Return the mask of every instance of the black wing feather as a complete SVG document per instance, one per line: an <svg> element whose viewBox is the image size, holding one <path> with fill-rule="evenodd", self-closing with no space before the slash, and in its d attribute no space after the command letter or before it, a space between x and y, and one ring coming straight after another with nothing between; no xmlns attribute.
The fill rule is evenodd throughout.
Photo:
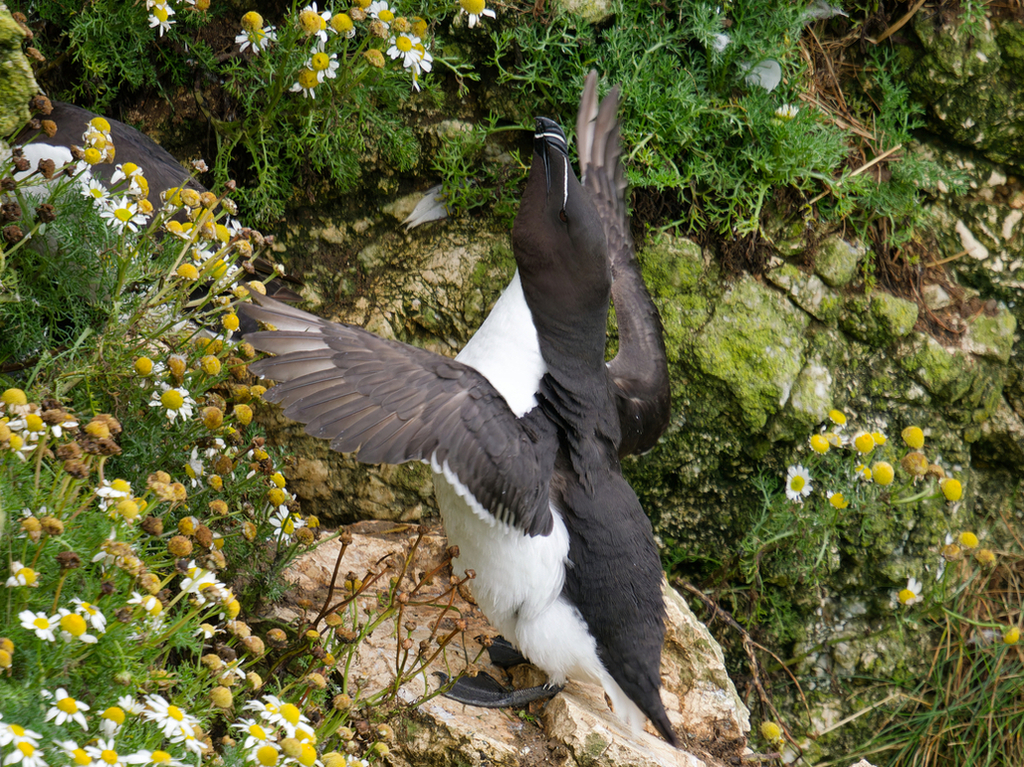
<svg viewBox="0 0 1024 767"><path fill-rule="evenodd" d="M250 364L252 373L281 382L266 393L265 399L282 405L286 416L306 424L308 434L330 440L332 450L355 454L359 461L370 463L401 463L417 459L442 465L445 461L484 509L493 516L531 535L547 535L553 527L548 494L556 447L554 428L537 409L518 419L495 388L475 369L430 352L381 338L359 328L333 323L262 296L256 296L239 311L254 322L273 326L278 330L250 333L244 337L258 349L278 355Z"/></svg>
<svg viewBox="0 0 1024 767"><path fill-rule="evenodd" d="M668 426L671 414L671 396L662 326L657 309L644 283L630 233L625 193L627 185L623 166L616 115L619 93L618 87L613 88L598 107L597 94L597 72L591 72L587 79L579 111L577 125L582 185L591 192L605 231L613 280L611 290L619 333L619 352L608 365L621 427L620 456L645 452L653 447Z"/></svg>

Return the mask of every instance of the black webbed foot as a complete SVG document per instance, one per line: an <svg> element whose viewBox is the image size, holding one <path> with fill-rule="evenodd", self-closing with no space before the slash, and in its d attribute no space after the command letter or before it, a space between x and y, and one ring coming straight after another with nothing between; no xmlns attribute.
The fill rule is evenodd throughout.
<svg viewBox="0 0 1024 767"><path fill-rule="evenodd" d="M500 635L493 638L490 645L487 650L491 663L496 667L506 670L520 664L529 663L528 659L524 656L507 640Z"/></svg>
<svg viewBox="0 0 1024 767"><path fill-rule="evenodd" d="M445 696L458 702L478 707L489 708L521 707L536 700L551 697L561 691L562 686L543 685L517 690L509 690L488 674L481 672L474 677L464 677L457 679ZM448 675L441 672L434 672L445 685L449 679Z"/></svg>

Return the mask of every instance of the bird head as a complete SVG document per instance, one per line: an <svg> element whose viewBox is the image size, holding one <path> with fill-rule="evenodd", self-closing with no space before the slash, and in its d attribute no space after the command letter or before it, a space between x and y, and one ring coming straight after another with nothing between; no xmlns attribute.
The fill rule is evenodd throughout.
<svg viewBox="0 0 1024 767"><path fill-rule="evenodd" d="M512 233L513 249L527 296L544 301L555 301L574 313L594 311L606 313L610 288L610 275L605 234L590 192L581 186L569 162L566 138L558 124L547 118L537 117L533 144L533 163Z"/></svg>

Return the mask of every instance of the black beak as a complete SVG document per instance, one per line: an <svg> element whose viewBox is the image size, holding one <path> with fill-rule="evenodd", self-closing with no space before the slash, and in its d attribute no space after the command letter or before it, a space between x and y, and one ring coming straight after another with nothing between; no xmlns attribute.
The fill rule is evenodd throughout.
<svg viewBox="0 0 1024 767"><path fill-rule="evenodd" d="M538 117L535 120L534 151L543 160L548 193L550 192L551 172L548 149L555 149L567 158L568 154L567 142L564 133L558 124L548 118Z"/></svg>

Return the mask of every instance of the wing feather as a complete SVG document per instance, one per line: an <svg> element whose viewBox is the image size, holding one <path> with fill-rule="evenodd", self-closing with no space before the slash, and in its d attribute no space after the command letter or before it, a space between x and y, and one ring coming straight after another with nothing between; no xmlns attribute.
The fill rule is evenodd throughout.
<svg viewBox="0 0 1024 767"><path fill-rule="evenodd" d="M548 535L554 525L547 499L557 445L554 427L538 408L518 419L495 388L475 369L424 350L378 337L362 329L330 322L263 296L253 296L254 302L239 310L254 322L279 328L245 335L256 348L279 355L250 364L252 373L280 382L264 395L268 401L281 404L286 416L306 424L306 433L329 440L333 450L354 454L358 460L370 463L397 463L419 460L446 467L486 513L531 535Z"/></svg>

